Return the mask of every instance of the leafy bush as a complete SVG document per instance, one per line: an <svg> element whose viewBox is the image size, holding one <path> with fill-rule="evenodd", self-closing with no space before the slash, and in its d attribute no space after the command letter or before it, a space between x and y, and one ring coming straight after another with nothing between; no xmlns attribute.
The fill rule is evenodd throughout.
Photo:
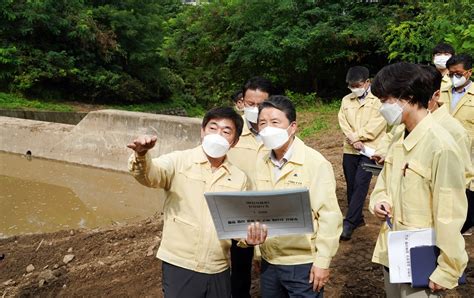
<svg viewBox="0 0 474 298"><path fill-rule="evenodd" d="M394 18L390 20L387 32L384 36L389 52L388 58L392 60L402 60L414 62L431 62L432 56L431 52L435 45L440 42L446 42L452 44L457 53L467 53L474 56L474 26L472 23L474 12L474 6L471 0L460 0L456 1L411 1L415 4L404 6L399 18Z"/></svg>
<svg viewBox="0 0 474 298"><path fill-rule="evenodd" d="M0 64L4 66L0 72L0 79L7 82L7 89L38 97L47 97L48 90L55 90L59 97L96 102L123 102L153 101L169 95L168 80L164 79L162 69L167 64L160 53L163 37L163 22L166 17L181 6L176 5L178 1L127 0L123 1L93 1L71 0L19 1L7 0L0 3Z"/></svg>
<svg viewBox="0 0 474 298"><path fill-rule="evenodd" d="M390 61L405 60L416 62L430 62L432 47L441 40L450 43L460 52L474 54L474 7L471 0L447 1L352 1L264 0L256 1L236 0L214 1L201 5L183 5L180 0L2 0L0 4L0 89L9 92L17 92L37 98L58 98L99 103L114 103L131 104L145 102L156 104L176 101L200 109L229 103L230 95L252 76L258 75L268 77L282 90L287 90L297 105L311 105L316 103L315 93L326 102L345 93L345 73L351 65L366 65L373 74Z"/></svg>

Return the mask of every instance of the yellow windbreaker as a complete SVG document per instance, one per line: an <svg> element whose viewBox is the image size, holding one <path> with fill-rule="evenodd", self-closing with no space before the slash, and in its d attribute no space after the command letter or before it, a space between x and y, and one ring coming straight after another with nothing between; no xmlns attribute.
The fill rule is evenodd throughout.
<svg viewBox="0 0 474 298"><path fill-rule="evenodd" d="M450 289L456 286L459 278L467 264L468 258L465 248L465 243L460 231L465 221L467 209L467 201L465 193L465 180L464 167L459 156L459 147L448 132L435 122L431 114L428 114L405 139L403 129L393 136L393 140L388 152L383 169L377 180L375 188L371 195L369 209L372 213L376 204L383 201L387 202L392 205L393 227L394 231L427 228L434 228L436 237L436 244L440 250L437 267L430 277L431 280L442 286ZM375 248L372 261L389 267L387 251L387 225L383 223Z"/></svg>
<svg viewBox="0 0 474 298"><path fill-rule="evenodd" d="M297 188L305 187L309 189L315 234L309 235L283 236L268 238L260 247L262 258L271 264L284 265L291 265L311 263L320 268L328 268L332 257L336 254L339 244L339 237L342 231L342 216L335 193L335 178L331 164L318 152L306 146L299 138L295 138L293 145L293 152L291 158L282 168L278 180L274 182L273 164L270 159L270 152L263 154L262 158L258 158L256 180L257 190L267 190Z"/></svg>
<svg viewBox="0 0 474 298"><path fill-rule="evenodd" d="M379 111L381 104L379 99L369 92L363 102L361 103L355 95L351 93L345 96L342 100L341 106L338 114L339 124L343 132L346 137L352 137L354 140L362 142L369 147L376 149L379 142L385 133L387 123ZM344 139L344 153L351 154L359 154L359 152L355 149Z"/></svg>
<svg viewBox="0 0 474 298"><path fill-rule="evenodd" d="M192 150L178 151L152 159L149 154L140 157L133 154L129 160L129 170L140 183L146 186L165 189L166 198L163 209L164 217L163 236L157 255L161 260L180 267L199 272L212 274L221 272L229 268L228 255L231 244L231 240L219 240L203 192L232 191L242 191L247 189L247 179L244 173L226 160L216 171L212 172L210 164L200 145Z"/></svg>

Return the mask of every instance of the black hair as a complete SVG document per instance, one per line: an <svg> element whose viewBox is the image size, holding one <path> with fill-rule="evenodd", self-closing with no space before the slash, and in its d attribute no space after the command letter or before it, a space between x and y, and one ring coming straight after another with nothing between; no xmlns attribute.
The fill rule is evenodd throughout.
<svg viewBox="0 0 474 298"><path fill-rule="evenodd" d="M432 82L417 65L405 62L401 62L399 63L391 64L384 67L378 72L371 84L371 92L376 96L383 99L390 96L399 99L405 99L411 104L417 105L421 107L427 108L428 102L432 96Z"/></svg>
<svg viewBox="0 0 474 298"><path fill-rule="evenodd" d="M446 63L446 67L448 68L455 65L459 64L463 64L464 69L467 70L471 69L472 67L472 57L469 55L465 54L461 54L459 55L455 55L450 58Z"/></svg>
<svg viewBox="0 0 474 298"><path fill-rule="evenodd" d="M288 97L281 95L274 95L269 97L266 101L262 102L259 106L259 114L263 109L268 108L275 108L285 113L286 116L290 123L296 121L296 111L294 106L290 99Z"/></svg>
<svg viewBox="0 0 474 298"><path fill-rule="evenodd" d="M439 90L441 86L442 79L442 75L441 74L435 67L428 65L419 65L421 71L425 73L428 77L427 79L431 81L432 83L432 89L431 87L432 94Z"/></svg>
<svg viewBox="0 0 474 298"><path fill-rule="evenodd" d="M452 55L455 55L455 51L453 47L451 45L444 43L439 43L433 48L432 53L433 56L440 53L448 53Z"/></svg>
<svg viewBox="0 0 474 298"><path fill-rule="evenodd" d="M243 126L244 125L242 117L231 107L217 107L208 111L205 115L202 121L202 128L204 129L209 122L214 119L227 119L231 120L234 124L236 129L236 132L234 140L235 142L239 138L242 132Z"/></svg>
<svg viewBox="0 0 474 298"><path fill-rule="evenodd" d="M365 82L369 77L369 69L363 66L355 66L350 68L349 69L346 76L346 83L352 84L351 83Z"/></svg>
<svg viewBox="0 0 474 298"><path fill-rule="evenodd" d="M236 103L240 100L242 99L243 95L241 90L237 90L239 91L234 92L231 97L233 102Z"/></svg>
<svg viewBox="0 0 474 298"><path fill-rule="evenodd" d="M265 78L256 76L252 78L247 81L243 87L242 92L242 96L245 97L246 91L249 90L257 90L268 93L270 97L274 93L274 89L273 85L271 81Z"/></svg>

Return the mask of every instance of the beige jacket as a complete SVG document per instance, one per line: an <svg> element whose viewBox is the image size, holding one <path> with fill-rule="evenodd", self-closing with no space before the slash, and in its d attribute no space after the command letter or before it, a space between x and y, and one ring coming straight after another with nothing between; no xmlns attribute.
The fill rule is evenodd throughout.
<svg viewBox="0 0 474 298"><path fill-rule="evenodd" d="M242 191L247 189L247 179L244 173L226 160L215 172L211 172L211 166L200 145L192 150L178 151L152 159L149 154L142 157L132 155L129 160L129 170L138 182L146 186L165 189L166 198L163 206L164 222L162 241L156 256L164 261L177 266L198 272L211 274L221 272L229 268L228 256L231 244L230 240L219 240L203 192Z"/></svg>
<svg viewBox="0 0 474 298"><path fill-rule="evenodd" d="M338 115L339 124L345 136L353 138L356 141L360 141L370 148L376 149L380 140L385 134L387 123L379 111L381 104L379 99L369 92L363 102L361 103L356 96L351 93L345 96L342 100L341 106ZM344 139L344 153L349 154L360 154L357 150Z"/></svg>
<svg viewBox="0 0 474 298"><path fill-rule="evenodd" d="M318 152L306 146L299 138L295 138L293 145L293 151L290 159L282 168L278 180L274 181L274 166L270 159L270 151L258 159L257 166L258 170L256 178L257 190L268 190L298 188L309 188L313 220L314 234L310 235L280 236L268 238L260 247L262 258L271 264L288 265L311 263L320 268L328 268L332 258L336 253L339 245L339 237L342 231L342 215L338 203L335 191L335 178L331 164Z"/></svg>
<svg viewBox="0 0 474 298"><path fill-rule="evenodd" d="M441 90L440 102L446 103L450 110L450 114L459 121L468 132L472 140L474 140L474 82L471 83L469 88L464 95L457 104L453 110L451 110L452 88ZM474 152L473 144L471 147L472 152Z"/></svg>
<svg viewBox="0 0 474 298"><path fill-rule="evenodd" d="M467 265L468 258L465 248L465 243L460 231L465 221L467 209L467 201L465 193L465 180L464 167L459 156L459 148L449 133L434 121L433 117L429 114L422 120L408 136L404 139L404 129L393 135L393 141L388 151L383 170L379 176L370 198L369 210L373 213L376 204L385 201L392 205L393 227L394 231L427 228L434 228L436 237L436 244L440 250L437 267L429 278L441 286L452 289L456 286L459 278ZM372 261L389 267L387 249L387 225L383 223L375 248Z"/></svg>
<svg viewBox="0 0 474 298"><path fill-rule="evenodd" d="M229 161L243 171L247 176L249 180L249 188L254 189L255 187L255 178L257 157L260 151L269 152L263 145L263 143L258 141L256 137L250 130L248 127L248 122L243 115L244 125L242 133L236 146L230 149L227 155Z"/></svg>

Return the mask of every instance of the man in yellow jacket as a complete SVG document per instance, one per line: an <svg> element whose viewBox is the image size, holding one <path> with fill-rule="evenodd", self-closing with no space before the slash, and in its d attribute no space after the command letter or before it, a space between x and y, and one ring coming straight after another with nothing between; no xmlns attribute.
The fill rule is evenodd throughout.
<svg viewBox="0 0 474 298"><path fill-rule="evenodd" d="M363 216L363 208L372 176L372 173L365 171L362 166L365 163L373 163L369 157L362 154L376 149L378 144L385 133L386 127L386 122L379 112L380 102L370 91L369 71L366 67L356 66L349 69L346 77L346 81L351 92L342 99L341 106L338 115L339 124L345 136L344 144L343 165L344 175L346 180L348 208L345 217L341 236L341 240L350 240L354 229L365 224Z"/></svg>
<svg viewBox="0 0 474 298"><path fill-rule="evenodd" d="M432 92L432 96L428 103L427 109L431 114L434 120L450 133L460 149L460 155L462 162L465 167L466 187L469 188L474 178L474 170L471 158L471 139L466 129L462 126L460 122L450 115L447 105L440 105L440 87L442 83L442 75L435 69L431 66L425 65L419 65L422 71L433 81ZM379 143L378 153L379 160L384 159L388 151L390 143L394 134L400 133L405 130L405 126L402 124L393 128L391 132L386 134L381 145Z"/></svg>
<svg viewBox="0 0 474 298"><path fill-rule="evenodd" d="M441 90L441 94L440 101L446 104L452 116L461 122L461 123L468 132L471 138L471 160L474 159L474 85L470 79L472 75L472 57L468 55L456 55L447 60L447 67L449 71L449 75L452 81L452 88ZM474 226L474 183L473 181L466 191L469 205L466 221L462 229L463 233Z"/></svg>
<svg viewBox="0 0 474 298"><path fill-rule="evenodd" d="M163 209L164 221L162 240L156 256L162 260L163 290L165 297L231 297L230 278L228 255L231 245L231 241L219 240L203 192L224 191L242 191L247 189L247 179L244 173L227 160L226 152L237 143L243 127L242 119L231 107L211 109L204 117L201 131L202 145L192 149L174 152L152 159L148 151L153 148L157 140L156 136L141 136L127 146L134 151L129 160L129 169L138 182L146 186L164 189L166 196ZM252 224L246 241L249 245L262 243L266 235L265 228Z"/></svg>
<svg viewBox="0 0 474 298"><path fill-rule="evenodd" d="M433 63L442 76L441 88L442 90L447 89L451 87L451 81L448 75L449 71L446 65L447 61L455 54L455 50L451 45L444 43L439 43L434 47L432 51L433 59Z"/></svg>
<svg viewBox="0 0 474 298"><path fill-rule="evenodd" d="M257 138L257 130L258 106L272 94L273 90L272 83L267 79L260 77L253 77L246 82L242 90L243 120L244 123L242 133L238 142L228 153L229 161L243 171L247 176L249 180L249 189L253 189L255 184L256 163L258 152L263 149L263 144ZM254 248L242 248L237 246L237 241L233 240L231 250L231 262L232 266L231 270L232 290L232 296L235 298L250 298L251 274L252 263L254 252Z"/></svg>
<svg viewBox="0 0 474 298"><path fill-rule="evenodd" d="M421 69L433 80L433 94L428 104L428 109L432 115L434 120L449 132L459 147L460 151L460 157L465 168L466 188L468 189L474 185L473 181L474 179L474 170L471 158L471 148L472 140L468 132L457 119L450 115L447 105L440 105L440 86L442 82L442 75L439 73L430 66L424 65L420 65Z"/></svg>
<svg viewBox="0 0 474 298"><path fill-rule="evenodd" d="M331 260L336 253L339 245L339 237L341 232L342 218L335 192L335 179L331 164L318 152L307 146L295 135L297 130L296 113L294 106L288 98L279 94L271 97L260 105L258 121L259 134L265 147L272 151L259 156L257 163L256 184L257 190L270 190L292 188L308 188L310 193L311 207L314 229L314 234L291 236L283 236L268 238L264 244L260 245L262 259L261 274L261 293L263 298L286 297L317 297L322 296L323 288L329 278L329 269Z"/></svg>
<svg viewBox="0 0 474 298"><path fill-rule="evenodd" d="M404 124L405 130L399 131L394 135L385 160L384 167L371 195L369 209L379 218L391 217L394 231L428 228L434 228L436 246L440 249L436 268L429 278L429 289L411 288L410 284L400 284L390 283L388 276L389 269L387 239L388 225L383 224L377 241L372 260L384 266L385 290L388 297L403 297L413 294L429 297L431 291L455 288L467 264L468 258L465 248L465 243L460 231L466 216L467 202L464 190L465 186L465 178L464 167L459 156L459 147L449 133L435 121L426 108L432 93L432 80L416 65L408 63L398 63L384 67L375 77L372 86L372 91L382 102L381 112L389 125Z"/></svg>

